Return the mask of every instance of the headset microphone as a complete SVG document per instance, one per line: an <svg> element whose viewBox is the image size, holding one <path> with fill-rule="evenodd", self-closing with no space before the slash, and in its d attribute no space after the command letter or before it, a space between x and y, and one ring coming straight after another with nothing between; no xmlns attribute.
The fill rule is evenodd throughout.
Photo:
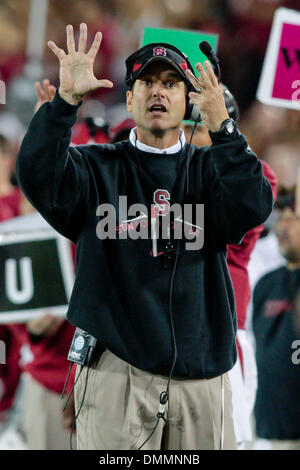
<svg viewBox="0 0 300 470"><path fill-rule="evenodd" d="M207 41L202 41L199 45L199 47L201 51L211 62L217 69L218 82L219 81L220 83L221 77L221 73L219 65L219 60L211 46Z"/></svg>

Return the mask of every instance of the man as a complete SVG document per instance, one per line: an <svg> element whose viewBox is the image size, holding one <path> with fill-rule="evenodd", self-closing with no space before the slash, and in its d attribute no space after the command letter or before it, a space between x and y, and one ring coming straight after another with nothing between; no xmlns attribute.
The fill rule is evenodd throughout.
<svg viewBox="0 0 300 470"><path fill-rule="evenodd" d="M226 243L238 243L246 231L264 222L272 208L271 188L263 176L261 165L228 117L222 91L210 65L197 64L199 79L195 78L184 55L171 45L156 44L145 47L127 59L127 107L137 125L127 141L115 144L69 147L71 128L76 119L76 110L87 93L100 87L113 87L109 80L97 80L93 74L93 63L101 42L101 33L97 33L90 50L86 54L87 28L84 23L80 27L79 45L76 51L72 26L67 27L67 54L52 42L47 43L60 60L60 88L53 102L44 104L33 119L22 144L17 163L18 179L31 202L55 228L77 244L77 274L68 314L70 321L97 339L102 356L90 367L80 369L76 386L77 428L78 449L231 449L236 447L232 418L230 385L226 373L234 365L236 358L234 297L226 263ZM209 150L187 145L180 127L188 105L199 105L204 122L210 130L213 144ZM170 200L180 206L186 201L193 211L205 204L205 226L194 223L194 214L175 220L185 228L184 241L193 239L197 249L175 236L174 226L168 225L169 240L159 236L159 220L170 211ZM115 208L116 221L105 220L103 211L110 211ZM130 214L119 205L119 196L126 196ZM203 230L207 234L203 248L198 250L198 240Z"/></svg>
<svg viewBox="0 0 300 470"><path fill-rule="evenodd" d="M299 404L300 386L299 363L299 332L296 327L294 303L300 287L300 222L291 208L287 204L282 211L276 229L281 254L285 257L287 264L263 276L255 288L253 298L253 327L256 343L256 357L258 373L258 387L255 406L256 433L259 438L269 440L271 450L300 450L300 408Z"/></svg>

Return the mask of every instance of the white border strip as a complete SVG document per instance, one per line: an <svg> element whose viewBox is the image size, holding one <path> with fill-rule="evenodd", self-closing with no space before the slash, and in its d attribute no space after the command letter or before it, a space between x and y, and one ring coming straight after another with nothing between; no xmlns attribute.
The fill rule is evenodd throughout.
<svg viewBox="0 0 300 470"><path fill-rule="evenodd" d="M62 306L49 307L24 310L7 312L0 313L0 324L15 323L21 323L26 322L32 319L45 315L48 311L54 314L59 317L66 318L66 314L68 309L68 305L60 305Z"/></svg>

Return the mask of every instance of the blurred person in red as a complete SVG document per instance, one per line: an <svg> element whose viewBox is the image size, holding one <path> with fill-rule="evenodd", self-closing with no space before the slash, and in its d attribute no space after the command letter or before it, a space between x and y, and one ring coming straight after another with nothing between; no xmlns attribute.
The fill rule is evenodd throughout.
<svg viewBox="0 0 300 470"><path fill-rule="evenodd" d="M124 140L128 140L130 133L131 129L132 129L137 126L133 119L129 118L125 119L121 122L112 128L110 132L111 142L114 143Z"/></svg>
<svg viewBox="0 0 300 470"><path fill-rule="evenodd" d="M20 356L19 351L19 344L10 326L11 325L0 325L0 339L4 342L6 349L6 363L0 366L0 430L9 418L9 413L12 407L18 386L21 373L21 369L19 365ZM11 176L13 168L13 158L9 141L2 135L0 135L0 223L19 215L21 202L21 191L12 185L11 180Z"/></svg>
<svg viewBox="0 0 300 470"><path fill-rule="evenodd" d="M62 410L65 403L60 399L69 366L67 359L68 352L74 332L74 329L66 319L58 318L49 311L37 318L31 320L26 324L14 324L10 326L16 339L19 343L21 354L20 364L24 373L23 402L23 430L28 448L32 450L65 450L70 448L70 432L72 420L67 409L62 417ZM56 88L47 80L43 80L43 88L38 81L36 87L38 100L35 111L44 103L52 99ZM22 200L22 213L27 214L35 210L23 195ZM72 375L66 388L66 393L70 392L74 379ZM70 249L75 263L75 247L70 245Z"/></svg>
<svg viewBox="0 0 300 470"><path fill-rule="evenodd" d="M66 320L56 317L50 312L30 321L26 325L20 324L10 325L21 346L21 365L24 373L23 408L23 430L27 446L31 450L65 450L69 449L70 434L69 429L65 429L63 423L62 410L64 402L60 399L69 365L66 359L73 335L74 329ZM71 428L72 423L66 415L65 422L67 428ZM72 378L67 387L66 392L68 393L72 385Z"/></svg>
<svg viewBox="0 0 300 470"><path fill-rule="evenodd" d="M245 442L252 440L252 434L250 424L250 418L254 404L257 383L255 359L253 350L247 338L245 329L247 308L250 300L250 289L249 278L247 269L251 254L263 230L264 225L260 225L246 233L242 241L239 245L227 245L227 262L234 290L236 306L238 328L236 341L238 353L238 359L234 367L229 372L232 388L233 414L238 446L239 449L243 449ZM193 144L199 146L207 146L211 145L211 141L207 127L200 124L194 125L190 122L184 122L182 126L185 132L188 142L192 138ZM227 88L223 85L225 101L229 116L236 120L239 118L239 111L237 103L232 95ZM263 160L262 162L264 174L271 184L274 201L276 198L277 181L273 171Z"/></svg>
<svg viewBox="0 0 300 470"><path fill-rule="evenodd" d="M19 364L20 358L20 345L9 325L2 324L4 325L0 325L0 340L4 342L5 348L5 363L0 365L0 433L5 430L6 427L9 422L14 401L19 383L21 372L21 368Z"/></svg>

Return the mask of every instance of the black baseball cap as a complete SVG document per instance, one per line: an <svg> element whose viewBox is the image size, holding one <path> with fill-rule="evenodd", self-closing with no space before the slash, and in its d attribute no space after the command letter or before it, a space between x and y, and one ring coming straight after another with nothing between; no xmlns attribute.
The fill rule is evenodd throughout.
<svg viewBox="0 0 300 470"><path fill-rule="evenodd" d="M151 63L155 61L164 61L169 63L176 69L188 86L189 91L193 89L192 85L185 75L185 71L188 69L195 73L193 68L186 55L173 45L166 43L151 43L144 46L126 59L126 83L129 89L131 89L135 81L145 68Z"/></svg>

